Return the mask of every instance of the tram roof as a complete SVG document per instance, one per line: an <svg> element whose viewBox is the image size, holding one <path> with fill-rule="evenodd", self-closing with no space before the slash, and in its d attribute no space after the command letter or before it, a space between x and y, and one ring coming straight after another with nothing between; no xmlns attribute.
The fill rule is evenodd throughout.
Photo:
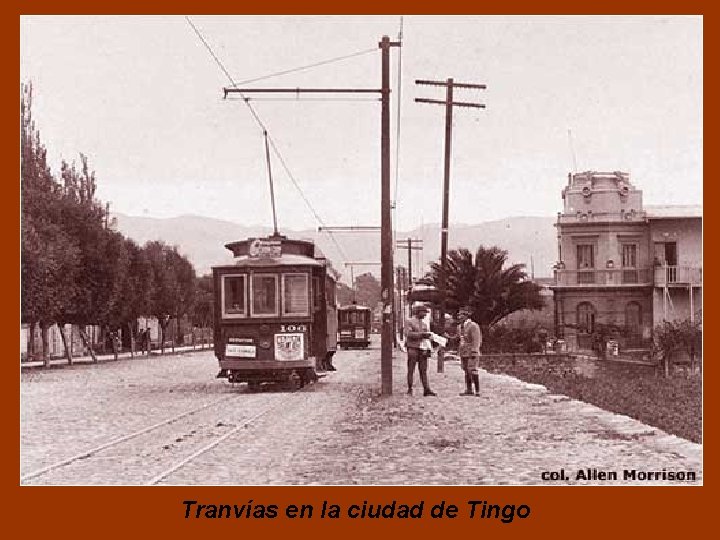
<svg viewBox="0 0 720 540"><path fill-rule="evenodd" d="M284 254L279 257L271 258L260 258L244 256L235 257L234 262L216 267L223 267L227 268L240 266L247 267L260 267L283 266L304 266L321 267L326 266L323 260L317 260L313 258L295 254Z"/></svg>
<svg viewBox="0 0 720 540"><path fill-rule="evenodd" d="M235 262L216 266L216 268L256 267L289 266L300 266L325 267L329 276L336 280L339 277L330 260L326 258L316 245L311 240L295 240L279 234L261 238L250 238L225 244L226 248L233 252Z"/></svg>

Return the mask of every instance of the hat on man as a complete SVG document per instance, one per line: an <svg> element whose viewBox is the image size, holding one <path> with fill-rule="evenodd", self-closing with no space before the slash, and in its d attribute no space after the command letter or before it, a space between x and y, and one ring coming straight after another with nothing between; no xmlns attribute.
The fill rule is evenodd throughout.
<svg viewBox="0 0 720 540"><path fill-rule="evenodd" d="M468 316L468 317L472 315L472 310L471 308L467 306L464 306L459 309L458 315L463 315Z"/></svg>
<svg viewBox="0 0 720 540"><path fill-rule="evenodd" d="M416 313L420 311L429 312L429 309L427 305L420 303L419 303L412 306L412 313Z"/></svg>

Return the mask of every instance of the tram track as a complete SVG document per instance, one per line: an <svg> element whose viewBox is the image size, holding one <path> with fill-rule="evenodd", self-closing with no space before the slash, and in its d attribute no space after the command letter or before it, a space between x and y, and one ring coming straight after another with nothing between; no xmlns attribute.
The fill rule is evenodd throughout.
<svg viewBox="0 0 720 540"><path fill-rule="evenodd" d="M229 431L220 436L167 469L153 477L146 485L156 485L158 484L200 456L214 449L224 441L244 429L248 427L255 421L289 403L290 398L287 398L266 408L262 411L242 421ZM304 387L293 391L292 394L303 393L309 386Z"/></svg>
<svg viewBox="0 0 720 540"><path fill-rule="evenodd" d="M160 432L159 438L149 441L148 446L158 446L163 435L161 430L170 426L175 428L175 433L165 434L165 440L179 442L186 436L177 437L177 433L194 434L198 431L222 431L232 425L233 427L219 436L203 434L207 437L212 436L212 440L201 448L155 476L146 485L156 484L197 457L217 446L221 442L270 412L286 404L290 399L279 400L250 417L230 422L217 421L217 416L213 419L187 426L183 431L182 421L200 415L213 408L236 400L240 397L250 398L250 403L245 404L251 407L259 404L257 400L264 400L270 394L262 393L243 393L228 394L221 398L186 411L118 437L46 466L20 476L20 484L32 484L34 480L42 480L53 474L62 473L64 469L76 466L82 466L95 461L105 459L102 454L115 449L122 452L122 446L154 432ZM134 455L153 455L136 451ZM171 445L166 444L161 448L168 449ZM293 394L303 389L290 392ZM228 413L225 408L222 413ZM147 482L137 482L143 485ZM252 398L258 395L258 399Z"/></svg>

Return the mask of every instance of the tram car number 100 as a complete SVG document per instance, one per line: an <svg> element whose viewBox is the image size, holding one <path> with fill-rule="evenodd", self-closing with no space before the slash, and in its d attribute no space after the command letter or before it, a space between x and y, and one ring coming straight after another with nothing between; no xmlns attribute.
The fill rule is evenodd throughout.
<svg viewBox="0 0 720 540"><path fill-rule="evenodd" d="M318 373L332 368L331 359L337 348L337 314L335 300L336 274L329 262L311 242L293 240L279 235L264 239L254 238L227 244L235 257L234 264L213 267L215 291L215 324L214 331L215 353L220 365L219 378L227 378L230 383L245 382L252 384L267 382L291 381L300 386L318 379ZM262 249L266 242L272 249Z"/></svg>

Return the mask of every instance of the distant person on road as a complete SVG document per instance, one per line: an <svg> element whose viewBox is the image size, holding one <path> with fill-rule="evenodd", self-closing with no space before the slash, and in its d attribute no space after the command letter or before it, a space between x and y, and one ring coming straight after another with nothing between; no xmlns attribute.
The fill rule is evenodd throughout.
<svg viewBox="0 0 720 540"><path fill-rule="evenodd" d="M430 310L423 304L418 304L412 307L413 317L409 318L406 323L407 370L408 395L412 395L412 390L414 379L414 373L416 364L417 364L421 382L424 390L423 396L436 396L437 394L431 390L428 382L427 371L428 359L432 353L431 336L428 324L424 320Z"/></svg>
<svg viewBox="0 0 720 540"><path fill-rule="evenodd" d="M479 397L479 365L480 347L482 343L482 333L478 324L471 319L472 310L466 307L462 307L458 314L460 342L458 349L458 353L461 359L462 368L464 372L466 389L460 396L475 396ZM476 390L473 393L473 384Z"/></svg>

